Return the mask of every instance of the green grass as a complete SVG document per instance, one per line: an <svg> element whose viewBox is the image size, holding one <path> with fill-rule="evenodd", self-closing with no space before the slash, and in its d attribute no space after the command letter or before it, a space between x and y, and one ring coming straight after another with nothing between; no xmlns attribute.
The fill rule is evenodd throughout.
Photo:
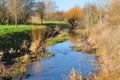
<svg viewBox="0 0 120 80"><path fill-rule="evenodd" d="M0 25L0 36L5 36L6 34L10 34L18 32L22 32L25 31L23 32L27 31L26 32L31 30L31 26L27 25L18 25L18 27L16 27L13 25Z"/></svg>
<svg viewBox="0 0 120 80"><path fill-rule="evenodd" d="M57 24L64 25L68 25L70 24L66 21L43 21L43 24ZM39 22L31 22L34 24L41 24L40 20Z"/></svg>
<svg viewBox="0 0 120 80"><path fill-rule="evenodd" d="M59 39L51 39L53 40L48 40L46 41L47 45L53 45L59 43L66 41L67 40Z"/></svg>
<svg viewBox="0 0 120 80"><path fill-rule="evenodd" d="M41 29L46 27L44 26L37 26L23 25L18 25L18 27L16 27L13 25L0 25L0 50L9 50L11 48L15 49L19 49L19 48L22 44L24 40L26 40L30 42L31 42L31 32L32 28L36 27L34 28L37 29Z"/></svg>
<svg viewBox="0 0 120 80"><path fill-rule="evenodd" d="M64 21L46 21L42 23L45 24L58 24L65 25L70 24L68 22Z"/></svg>
<svg viewBox="0 0 120 80"><path fill-rule="evenodd" d="M22 45L23 40L29 40L30 42L31 38L31 26L25 25L18 25L18 27L16 27L13 25L0 25L0 49L3 50L9 50L11 48L15 49L19 49L19 46Z"/></svg>

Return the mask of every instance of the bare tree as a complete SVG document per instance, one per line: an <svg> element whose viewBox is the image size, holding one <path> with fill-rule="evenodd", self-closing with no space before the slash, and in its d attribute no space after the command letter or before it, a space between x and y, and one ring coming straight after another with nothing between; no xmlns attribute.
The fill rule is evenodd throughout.
<svg viewBox="0 0 120 80"><path fill-rule="evenodd" d="M45 12L48 13L55 12L57 7L54 1L50 0L44 0L45 4Z"/></svg>
<svg viewBox="0 0 120 80"><path fill-rule="evenodd" d="M111 0L96 0L96 5L98 8L99 14L98 12L99 15L99 19L101 23L102 21L102 19L104 15L104 11L108 9L109 8L109 4Z"/></svg>
<svg viewBox="0 0 120 80"><path fill-rule="evenodd" d="M15 23L16 28L18 24L18 20L19 8L19 4L21 0L7 0L8 6L10 7L8 7L10 11L14 16L15 22Z"/></svg>
<svg viewBox="0 0 120 80"><path fill-rule="evenodd" d="M43 22L43 21L45 13L45 5L44 1L41 1L37 3L37 11L40 15L41 21L42 24Z"/></svg>
<svg viewBox="0 0 120 80"><path fill-rule="evenodd" d="M41 23L43 23L43 20L44 18L49 16L50 13L51 15L51 12L54 12L56 8L56 7L55 3L51 0L40 0L37 4L37 11L40 15L41 19Z"/></svg>
<svg viewBox="0 0 120 80"><path fill-rule="evenodd" d="M25 23L28 19L32 13L33 12L34 4L34 0L20 0L19 4L19 8L18 21L20 23Z"/></svg>
<svg viewBox="0 0 120 80"><path fill-rule="evenodd" d="M87 27L85 28L89 30L92 25L98 20L98 12L97 7L93 4L88 3L88 5L87 3L85 7L84 8L85 16L85 20L84 25Z"/></svg>
<svg viewBox="0 0 120 80"><path fill-rule="evenodd" d="M3 23L1 24L5 23L6 17L6 9L7 11L6 1L4 0L0 0L0 23Z"/></svg>
<svg viewBox="0 0 120 80"><path fill-rule="evenodd" d="M56 13L56 9L57 7L54 1L50 0L45 0L45 14L46 12L45 18L49 20L49 19L47 18L52 17L51 14L52 13ZM55 15L54 14L54 16L55 16Z"/></svg>
<svg viewBox="0 0 120 80"><path fill-rule="evenodd" d="M15 25L17 28L18 23L25 23L31 14L33 10L34 6L33 3L34 5L34 0L7 0L7 2L9 13L12 13L12 15L14 18Z"/></svg>

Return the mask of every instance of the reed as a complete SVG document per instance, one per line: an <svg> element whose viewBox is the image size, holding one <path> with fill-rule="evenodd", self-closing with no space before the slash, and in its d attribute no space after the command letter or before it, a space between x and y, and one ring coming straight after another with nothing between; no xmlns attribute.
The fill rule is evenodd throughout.
<svg viewBox="0 0 120 80"><path fill-rule="evenodd" d="M83 77L79 74L75 73L76 72L72 70L72 72L70 72L75 74L69 75L70 79L68 80L85 80L83 79L88 80L120 80L120 75L119 77L120 73L120 26L115 27L111 27L104 24L98 24L90 30L90 35L87 41L92 45L92 47L98 48L97 49L97 51L95 55L99 57L97 57L97 63L99 72L93 74L95 75L91 76L85 78Z"/></svg>
<svg viewBox="0 0 120 80"><path fill-rule="evenodd" d="M34 54L34 52L38 52L39 48L40 48L42 43L45 39L46 35L45 37L46 30L45 26L33 26L32 29L31 34L32 42L30 48L30 49Z"/></svg>
<svg viewBox="0 0 120 80"><path fill-rule="evenodd" d="M99 56L98 59L98 66L100 71L99 74L95 75L94 74L94 79L97 80L119 80L120 78L119 73L120 75L120 34L119 36L120 32L120 26L114 27L110 27L106 26L103 24L104 25L99 25L91 29L91 33L90 31L91 34L89 38L89 42L95 47L98 48L97 53L96 55Z"/></svg>

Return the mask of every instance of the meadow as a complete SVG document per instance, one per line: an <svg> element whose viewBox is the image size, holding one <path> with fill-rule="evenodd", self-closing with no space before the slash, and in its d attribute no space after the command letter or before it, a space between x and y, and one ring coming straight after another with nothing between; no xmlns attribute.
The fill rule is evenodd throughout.
<svg viewBox="0 0 120 80"><path fill-rule="evenodd" d="M3 36L7 34L10 34L18 32L26 32L31 30L31 26L29 25L20 25L17 27L16 27L13 25L0 25L0 36Z"/></svg>

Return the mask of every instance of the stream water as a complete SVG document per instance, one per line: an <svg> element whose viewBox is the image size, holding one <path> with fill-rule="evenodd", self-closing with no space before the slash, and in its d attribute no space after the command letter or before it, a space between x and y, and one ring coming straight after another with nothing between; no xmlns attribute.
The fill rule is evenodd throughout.
<svg viewBox="0 0 120 80"><path fill-rule="evenodd" d="M63 80L66 75L67 77L72 69L73 68L77 71L81 72L82 76L87 76L92 75L92 72L97 70L96 66L94 62L95 62L95 57L92 55L85 53L83 53L72 50L71 46L73 45L70 41L66 41L68 42L59 43L55 45L51 46L46 49L48 53L54 53L55 55L46 59L41 60L36 62L33 62L29 67L27 71L27 74L31 74L32 75L24 80Z"/></svg>

